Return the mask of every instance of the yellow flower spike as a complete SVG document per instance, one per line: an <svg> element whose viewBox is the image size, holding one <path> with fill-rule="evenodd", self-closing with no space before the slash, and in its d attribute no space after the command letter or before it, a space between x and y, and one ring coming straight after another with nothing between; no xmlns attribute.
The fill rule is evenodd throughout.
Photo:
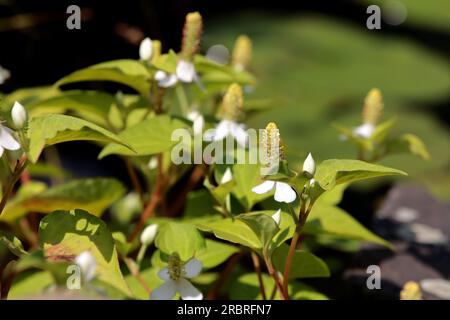
<svg viewBox="0 0 450 320"><path fill-rule="evenodd" d="M280 136L279 130L277 126L274 122L269 122L263 132L262 141L262 146L267 157L269 161L269 164L273 164L274 162L284 160L284 145ZM278 154L273 150L278 147Z"/></svg>
<svg viewBox="0 0 450 320"><path fill-rule="evenodd" d="M181 55L182 59L188 61L192 61L194 55L198 52L200 44L201 36L203 25L202 18L199 12L193 12L188 14L187 14L183 31L183 35Z"/></svg>
<svg viewBox="0 0 450 320"><path fill-rule="evenodd" d="M252 43L249 37L245 35L241 35L236 39L232 55L232 64L236 69L240 71L248 69L250 65L252 57Z"/></svg>
<svg viewBox="0 0 450 320"><path fill-rule="evenodd" d="M234 83L229 86L227 91L223 98L221 107L219 111L219 115L224 119L235 121L239 119L242 113L243 103L243 92L241 86L235 83Z"/></svg>
<svg viewBox="0 0 450 320"><path fill-rule="evenodd" d="M384 106L383 103L381 91L376 88L370 90L365 99L362 114L364 124L370 124L375 125L378 121L382 114Z"/></svg>
<svg viewBox="0 0 450 320"><path fill-rule="evenodd" d="M418 283L413 281L410 281L406 282L403 288L400 293L400 300L422 300L422 296L420 287Z"/></svg>
<svg viewBox="0 0 450 320"><path fill-rule="evenodd" d="M172 280L176 280L180 279L183 275L183 264L180 257L178 253L174 252L169 256L168 263L168 267L169 275Z"/></svg>
<svg viewBox="0 0 450 320"><path fill-rule="evenodd" d="M152 43L153 50L152 61L154 61L159 57L161 56L161 42L158 40L153 40Z"/></svg>

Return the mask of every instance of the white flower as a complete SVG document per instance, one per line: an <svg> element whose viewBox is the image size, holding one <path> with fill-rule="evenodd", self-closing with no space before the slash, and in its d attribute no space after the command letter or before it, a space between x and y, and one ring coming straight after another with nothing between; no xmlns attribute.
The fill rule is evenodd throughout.
<svg viewBox="0 0 450 320"><path fill-rule="evenodd" d="M248 133L244 130L245 126L234 121L225 119L226 120L221 120L214 130L210 131L205 134L205 140L210 141L219 141L225 138L229 135L235 138L235 139L240 147L245 148L247 145L248 137Z"/></svg>
<svg viewBox="0 0 450 320"><path fill-rule="evenodd" d="M296 193L289 184L282 182L268 180L252 188L252 192L259 194L263 194L268 192L275 188L274 199L278 202L282 202L289 203L293 202L296 198Z"/></svg>
<svg viewBox="0 0 450 320"><path fill-rule="evenodd" d="M13 106L12 111L11 109L11 114L13 122L16 128L19 129L23 128L27 120L27 113L25 109L20 103L16 101Z"/></svg>
<svg viewBox="0 0 450 320"><path fill-rule="evenodd" d="M145 245L150 245L154 240L155 239L158 228L158 225L156 224L151 224L148 226L142 231L140 239L141 243Z"/></svg>
<svg viewBox="0 0 450 320"><path fill-rule="evenodd" d="M203 117L199 112L194 110L195 111L190 111L187 116L187 118L193 122L193 129L194 135L198 135L202 134L204 125L205 122Z"/></svg>
<svg viewBox="0 0 450 320"><path fill-rule="evenodd" d="M198 289L194 287L188 279L198 276L200 273L202 268L202 264L199 260L192 258L183 266L181 266L181 272L177 274L169 269L168 267L164 268L158 272L158 276L165 281L161 286L152 291L150 299L155 300L169 300L173 298L177 292L179 292L183 300L199 300L203 299L203 295Z"/></svg>
<svg viewBox="0 0 450 320"><path fill-rule="evenodd" d="M196 74L194 64L190 62L184 60L180 60L177 64L176 71L176 75L180 81L184 82L189 83L195 80L196 78Z"/></svg>
<svg viewBox="0 0 450 320"><path fill-rule="evenodd" d="M155 74L154 78L158 83L159 86L163 88L173 87L178 81L177 76L174 74L169 74L164 71L160 70L158 70Z"/></svg>
<svg viewBox="0 0 450 320"><path fill-rule="evenodd" d="M8 128L0 124L0 158L3 154L5 149L10 150L16 150L20 149L20 145L15 139L13 136L13 131Z"/></svg>
<svg viewBox="0 0 450 320"><path fill-rule="evenodd" d="M307 172L308 173L312 176L314 176L316 168L315 162L311 154L312 153L309 153L303 164L303 172Z"/></svg>
<svg viewBox="0 0 450 320"><path fill-rule="evenodd" d="M4 83L10 76L10 72L6 69L4 69L4 68L0 66L0 85Z"/></svg>
<svg viewBox="0 0 450 320"><path fill-rule="evenodd" d="M272 216L273 219L279 227L280 224L281 222L281 209L278 209Z"/></svg>
<svg viewBox="0 0 450 320"><path fill-rule="evenodd" d="M373 124L369 123L365 123L353 129L353 134L360 137L365 138L370 138L375 130L375 126Z"/></svg>
<svg viewBox="0 0 450 320"><path fill-rule="evenodd" d="M85 251L81 253L75 258L75 263L80 267L84 281L88 282L94 278L96 273L97 264L95 259L93 255L88 251Z"/></svg>
<svg viewBox="0 0 450 320"><path fill-rule="evenodd" d="M158 161L156 156L152 156L154 157L151 157L148 163L148 168L152 170L157 168L158 164Z"/></svg>
<svg viewBox="0 0 450 320"><path fill-rule="evenodd" d="M224 184L232 180L233 178L232 173L230 169L231 168L227 168L224 174L221 179L220 183L223 184Z"/></svg>
<svg viewBox="0 0 450 320"><path fill-rule="evenodd" d="M311 188L314 188L316 181L313 177L311 180L310 178L309 184Z"/></svg>
<svg viewBox="0 0 450 320"><path fill-rule="evenodd" d="M149 61L151 59L153 52L153 48L151 39L148 37L141 41L139 49L139 55L141 60Z"/></svg>

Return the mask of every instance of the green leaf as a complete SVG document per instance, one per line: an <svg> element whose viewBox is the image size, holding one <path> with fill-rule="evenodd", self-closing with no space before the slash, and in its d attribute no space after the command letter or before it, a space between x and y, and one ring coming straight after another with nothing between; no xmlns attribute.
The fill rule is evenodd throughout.
<svg viewBox="0 0 450 320"><path fill-rule="evenodd" d="M44 217L40 223L39 234L39 238L42 248L44 249L46 258L51 261L72 261L76 256L85 251L89 251L93 255L96 260L97 266L96 270L99 280L109 284L128 295L132 295L125 281L119 268L118 256L113 238L105 223L100 219L82 210L68 211L56 211Z"/></svg>
<svg viewBox="0 0 450 320"><path fill-rule="evenodd" d="M117 180L109 178L90 178L86 179L74 180L67 183L46 189L41 183L28 183L22 186L19 195L11 200L6 207L4 212L0 217L0 221L12 222L29 212L50 213L56 210L65 210L82 209L88 211L97 216L101 215L103 211L124 194L125 190L124 186Z"/></svg>
<svg viewBox="0 0 450 320"><path fill-rule="evenodd" d="M228 218L224 219L215 221L198 223L196 224L197 228L203 231L208 232L214 233L217 238L235 243L244 245L245 246L256 250L262 248L262 244L258 238L252 230L247 224L240 220Z"/></svg>
<svg viewBox="0 0 450 320"><path fill-rule="evenodd" d="M150 81L151 75L146 67L138 61L132 60L127 60L118 60L110 61L94 65L87 68L76 71L61 79L56 84L56 86L61 86L67 84L86 81L110 81L120 83L129 86L145 97L149 97L150 91Z"/></svg>
<svg viewBox="0 0 450 320"><path fill-rule="evenodd" d="M29 126L27 133L30 143L28 152L29 160L34 163L36 163L44 147L46 146L69 141L84 140L88 140L106 142L114 142L123 145L125 145L118 136L99 126L85 120L70 116L55 114L50 114L31 119L29 122Z"/></svg>
<svg viewBox="0 0 450 320"><path fill-rule="evenodd" d="M15 278L11 288L8 294L8 299L12 300L21 299L25 299L36 298L36 295L41 294L44 290L46 288L50 286L54 283L54 279L49 271L41 271L30 274L20 274Z"/></svg>
<svg viewBox="0 0 450 320"><path fill-rule="evenodd" d="M126 129L119 134L120 139L130 145L133 149L131 150L119 144L109 144L103 149L99 156L101 158L111 154L115 154L135 156L146 156L155 154L170 150L175 145L179 143L178 141L172 141L172 134L174 130L188 127L185 123L179 120L170 117L166 115L162 115L144 120L137 124Z"/></svg>
<svg viewBox="0 0 450 320"><path fill-rule="evenodd" d="M195 254L195 258L201 261L203 270L214 268L226 261L230 256L240 251L236 246L229 245L215 240L205 239L205 248L200 250L199 252ZM157 249L152 256L151 261L152 266L160 268L165 267L167 264L168 255L164 253Z"/></svg>
<svg viewBox="0 0 450 320"><path fill-rule="evenodd" d="M260 201L272 195L273 194L269 192L261 195L252 192L252 188L259 184L263 182L260 176L260 166L255 164L235 164L233 167L233 179L236 184L232 192L243 206L245 207L246 211L250 211L253 206Z"/></svg>
<svg viewBox="0 0 450 320"><path fill-rule="evenodd" d="M431 158L429 153L424 143L420 138L413 134L403 134L400 138L391 140L387 147L389 153L397 153L408 152L421 158L425 160L429 160Z"/></svg>
<svg viewBox="0 0 450 320"><path fill-rule="evenodd" d="M193 257L196 253L205 248L205 240L198 231L192 224L173 222L169 222L161 227L155 239L155 246L164 253L169 255L175 252L177 252L182 260L186 261Z"/></svg>
<svg viewBox="0 0 450 320"><path fill-rule="evenodd" d="M370 242L382 245L392 249L391 244L373 233L367 229L347 213L340 208L324 203L318 202L313 206L303 231L308 234L315 235L313 234L322 233L340 236L344 238Z"/></svg>
<svg viewBox="0 0 450 320"><path fill-rule="evenodd" d="M263 250L268 250L271 243L275 236L280 230L273 218L264 214L258 213L256 214L247 214L238 216L238 219L242 221L248 225L259 239L263 247Z"/></svg>
<svg viewBox="0 0 450 320"><path fill-rule="evenodd" d="M407 175L403 171L357 160L338 159L324 160L317 168L315 175L315 178L325 190L330 190L336 185L366 179L384 176L395 175Z"/></svg>
<svg viewBox="0 0 450 320"><path fill-rule="evenodd" d="M168 73L175 73L176 69L177 63L179 59L176 53L172 50L170 50L167 54L163 54L158 57L157 57L152 61L152 65L157 68L157 69L162 70Z"/></svg>
<svg viewBox="0 0 450 320"><path fill-rule="evenodd" d="M61 94L48 99L36 101L36 102L26 105L31 115L36 116L37 114L48 113L63 113L69 110L75 112L79 115L88 120L94 121L103 125L106 125L106 116L112 104L116 102L115 96L109 94L97 91L86 91L74 90L60 93Z"/></svg>
<svg viewBox="0 0 450 320"><path fill-rule="evenodd" d="M28 254L24 249L21 241L16 237L13 234L7 233L4 231L0 230L0 243L3 243L11 252L12 253L18 257L21 257L22 255L26 255Z"/></svg>
<svg viewBox="0 0 450 320"><path fill-rule="evenodd" d="M307 251L300 250L296 250L293 258L289 276L290 279L301 278L328 277L330 274L328 267L325 262L313 254ZM272 259L275 267L278 271L283 272L287 258L289 247L286 243L276 249L273 254Z"/></svg>

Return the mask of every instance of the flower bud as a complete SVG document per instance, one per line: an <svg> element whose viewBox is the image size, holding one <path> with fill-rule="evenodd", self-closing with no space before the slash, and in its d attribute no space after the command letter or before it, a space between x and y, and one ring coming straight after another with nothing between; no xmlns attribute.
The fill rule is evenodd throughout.
<svg viewBox="0 0 450 320"><path fill-rule="evenodd" d="M155 239L158 228L158 225L156 224L151 224L145 228L141 234L140 240L143 245L150 245L154 240Z"/></svg>
<svg viewBox="0 0 450 320"><path fill-rule="evenodd" d="M311 176L312 177L314 176L316 168L315 162L311 154L312 153L309 153L303 164L303 172L305 172Z"/></svg>
<svg viewBox="0 0 450 320"><path fill-rule="evenodd" d="M200 44L200 39L203 27L202 18L199 12L194 12L187 14L183 31L183 37L181 49L181 58L188 61L192 61L194 55L198 52Z"/></svg>
<svg viewBox="0 0 450 320"><path fill-rule="evenodd" d="M366 123L374 125L377 123L382 114L383 108L383 104L381 91L375 88L370 90L365 99L362 113L363 123Z"/></svg>
<svg viewBox="0 0 450 320"><path fill-rule="evenodd" d="M240 35L236 40L233 51L232 56L232 64L236 70L241 71L248 69L251 62L252 56L252 43L249 37L245 35Z"/></svg>
<svg viewBox="0 0 450 320"><path fill-rule="evenodd" d="M233 178L232 173L230 169L231 168L227 168L224 174L221 179L220 183L223 184L224 184L232 180Z"/></svg>
<svg viewBox="0 0 450 320"><path fill-rule="evenodd" d="M148 37L141 41L139 49L139 55L141 60L146 61L150 61L152 57L153 49L153 47L151 39Z"/></svg>
<svg viewBox="0 0 450 320"><path fill-rule="evenodd" d="M272 216L273 219L279 227L280 224L281 222L281 209L278 209Z"/></svg>
<svg viewBox="0 0 450 320"><path fill-rule="evenodd" d="M176 69L176 76L179 80L183 82L188 83L192 82L195 78L196 76L194 64L192 62L184 60L180 60L177 64Z"/></svg>
<svg viewBox="0 0 450 320"><path fill-rule="evenodd" d="M161 56L161 42L158 40L152 40L152 58L151 56L152 61Z"/></svg>
<svg viewBox="0 0 450 320"><path fill-rule="evenodd" d="M80 267L84 281L88 282L88 281L92 280L95 276L97 265L96 261L93 255L89 251L85 251L81 253L75 258L75 263Z"/></svg>
<svg viewBox="0 0 450 320"><path fill-rule="evenodd" d="M14 125L17 129L21 129L25 126L27 119L27 113L25 109L20 103L16 101L13 106L12 111L11 109L11 114Z"/></svg>
<svg viewBox="0 0 450 320"><path fill-rule="evenodd" d="M243 103L243 94L241 86L233 82L229 87L226 93L223 98L221 107L219 111L219 115L224 119L235 121L239 119L242 113Z"/></svg>

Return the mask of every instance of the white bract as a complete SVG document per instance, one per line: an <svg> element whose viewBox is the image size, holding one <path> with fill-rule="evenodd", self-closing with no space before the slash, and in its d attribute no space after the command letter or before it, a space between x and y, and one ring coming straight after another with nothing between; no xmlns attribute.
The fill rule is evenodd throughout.
<svg viewBox="0 0 450 320"><path fill-rule="evenodd" d="M95 276L96 274L97 263L93 255L88 251L85 251L81 253L75 258L75 263L80 267L84 281L87 282L91 281Z"/></svg>
<svg viewBox="0 0 450 320"><path fill-rule="evenodd" d="M273 219L279 227L280 224L281 222L281 209L278 209L272 216Z"/></svg>
<svg viewBox="0 0 450 320"><path fill-rule="evenodd" d="M176 75L179 80L183 82L190 83L195 80L196 76L195 68L193 63L188 61L182 60L181 60L177 63L176 70Z"/></svg>
<svg viewBox="0 0 450 320"><path fill-rule="evenodd" d="M242 148L246 148L248 140L248 133L244 130L245 126L234 121L226 119L220 121L216 128L206 133L205 134L205 140L210 141L219 141L225 138L230 135L237 141L238 145L242 147Z"/></svg>
<svg viewBox="0 0 450 320"><path fill-rule="evenodd" d="M4 83L10 76L10 72L6 69L4 69L4 68L0 66L0 85Z"/></svg>
<svg viewBox="0 0 450 320"><path fill-rule="evenodd" d="M169 300L173 298L177 292L180 294L183 300L199 300L203 299L203 294L198 289L194 287L188 279L198 276L200 273L202 268L202 264L199 260L192 258L184 265L174 270L170 270L169 267L164 268L158 272L158 276L165 282L161 286L152 291L150 298L153 300Z"/></svg>
<svg viewBox="0 0 450 320"><path fill-rule="evenodd" d="M13 131L8 128L7 127L0 124L0 158L3 154L5 149L13 151L16 150L20 149L20 145L13 136Z"/></svg>
<svg viewBox="0 0 450 320"><path fill-rule="evenodd" d="M150 38L149 39L148 37L141 41L139 49L139 55L141 60L145 60L147 61L151 59L153 52L152 42Z"/></svg>
<svg viewBox="0 0 450 320"><path fill-rule="evenodd" d="M13 107L11 111L11 116L14 124L17 129L22 129L24 126L27 120L27 113L23 105L16 101L13 106Z"/></svg>
<svg viewBox="0 0 450 320"><path fill-rule="evenodd" d="M371 137L375 130L375 126L373 124L369 123L365 123L353 129L353 134L360 137L365 138L367 139Z"/></svg>
<svg viewBox="0 0 450 320"><path fill-rule="evenodd" d="M315 162L311 154L312 153L309 153L303 164L303 172L306 172L312 176L314 176L316 168Z"/></svg>
<svg viewBox="0 0 450 320"><path fill-rule="evenodd" d="M230 169L231 168L227 168L224 174L221 179L220 183L223 184L224 184L232 180L233 178L232 173Z"/></svg>
<svg viewBox="0 0 450 320"><path fill-rule="evenodd" d="M252 192L259 194L263 194L268 192L275 188L274 199L278 202L282 202L289 203L293 202L296 198L296 193L290 185L286 183L268 180L252 188Z"/></svg>
<svg viewBox="0 0 450 320"><path fill-rule="evenodd" d="M193 129L194 135L198 135L202 134L204 125L205 122L203 117L199 112L194 110L195 111L190 111L187 116L187 118L193 122Z"/></svg>
<svg viewBox="0 0 450 320"><path fill-rule="evenodd" d="M158 82L158 86L162 87L163 88L167 88L175 86L178 81L178 79L176 75L174 74L169 74L164 71L160 70L158 70L155 74L154 79Z"/></svg>
<svg viewBox="0 0 450 320"><path fill-rule="evenodd" d="M150 245L154 240L155 239L158 228L158 225L156 224L151 224L145 228L141 234L140 240L143 245Z"/></svg>

